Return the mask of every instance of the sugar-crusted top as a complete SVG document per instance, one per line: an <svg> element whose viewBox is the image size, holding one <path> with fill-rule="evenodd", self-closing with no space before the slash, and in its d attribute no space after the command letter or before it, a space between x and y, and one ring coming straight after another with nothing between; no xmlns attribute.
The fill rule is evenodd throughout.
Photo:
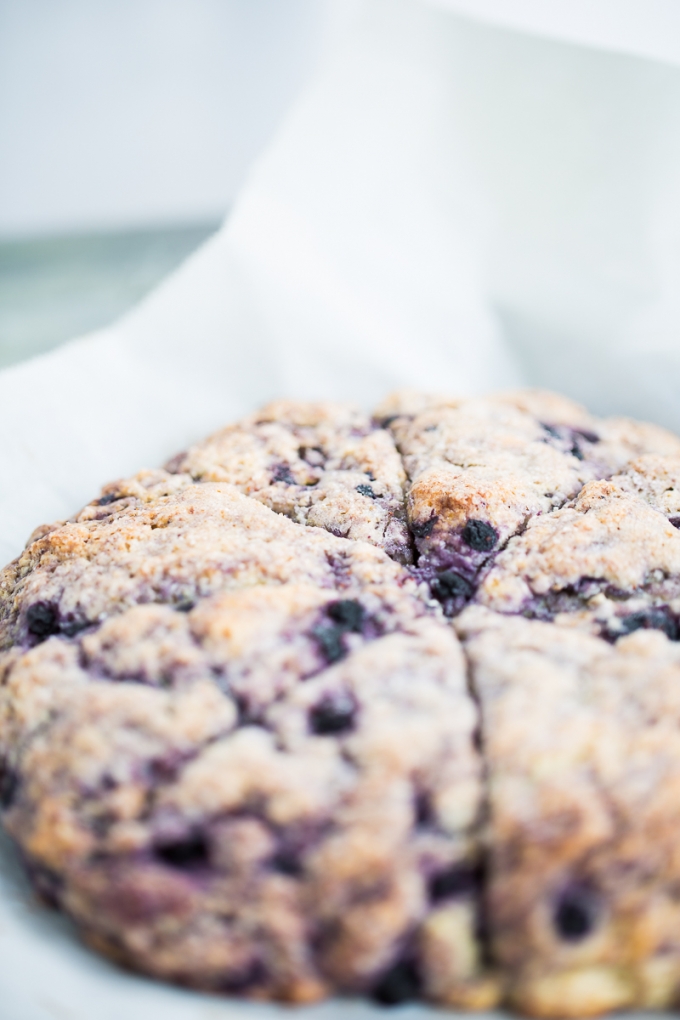
<svg viewBox="0 0 680 1020"><path fill-rule="evenodd" d="M113 486L75 518L42 532L1 576L3 643L74 631L138 603L164 602L180 606L223 589L258 584L282 584L304 580L329 588L351 588L369 581L411 584L401 568L382 551L370 545L337 538L320 529L302 528L225 483L194 484L188 475L143 475ZM40 603L43 616L33 607Z"/></svg>
<svg viewBox="0 0 680 1020"><path fill-rule="evenodd" d="M227 482L297 522L323 528L338 536L364 540L380 547L402 563L412 561L403 505L405 474L390 433L373 425L369 417L351 404L276 401L238 423L228 427L176 457L168 465L169 470L187 472L196 480Z"/></svg>

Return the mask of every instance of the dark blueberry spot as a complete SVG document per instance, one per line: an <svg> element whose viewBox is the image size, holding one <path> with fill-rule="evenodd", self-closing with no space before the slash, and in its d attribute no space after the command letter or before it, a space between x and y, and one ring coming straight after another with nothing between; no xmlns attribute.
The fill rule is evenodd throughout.
<svg viewBox="0 0 680 1020"><path fill-rule="evenodd" d="M421 792L416 795L415 802L415 816L417 825L428 826L433 824L435 818L430 798L427 793Z"/></svg>
<svg viewBox="0 0 680 1020"><path fill-rule="evenodd" d="M175 868L190 870L205 865L208 860L208 847L204 837L198 833L182 839L159 845L155 849L156 856L163 862Z"/></svg>
<svg viewBox="0 0 680 1020"><path fill-rule="evenodd" d="M165 753L155 758L150 759L147 764L147 770L153 784L173 782L177 777L178 773L187 760L187 755L183 755L179 750L169 750ZM118 785L114 780L114 786Z"/></svg>
<svg viewBox="0 0 680 1020"><path fill-rule="evenodd" d="M115 822L116 818L114 814L110 812L105 812L90 819L89 825L92 832L96 837L102 839L107 836L112 826Z"/></svg>
<svg viewBox="0 0 680 1020"><path fill-rule="evenodd" d="M557 439L561 438L560 431L556 427L543 423L542 422L542 427L548 434Z"/></svg>
<svg viewBox="0 0 680 1020"><path fill-rule="evenodd" d="M678 622L667 607L659 607L644 611L636 612L620 620L621 631L613 637L629 634L640 629L650 629L659 630L666 634L670 640L677 641L680 636Z"/></svg>
<svg viewBox="0 0 680 1020"><path fill-rule="evenodd" d="M184 613L188 613L194 608L195 604L193 600L188 598L184 598L177 602L174 607L176 611Z"/></svg>
<svg viewBox="0 0 680 1020"><path fill-rule="evenodd" d="M464 896L469 894L475 890L477 883L477 877L474 869L467 865L456 865L445 871L433 876L430 882L429 889L431 899L435 902L446 899Z"/></svg>
<svg viewBox="0 0 680 1020"><path fill-rule="evenodd" d="M574 433L580 436L585 440L590 443L599 443L600 439L599 435L598 435L590 430L584 429L573 429Z"/></svg>
<svg viewBox="0 0 680 1020"><path fill-rule="evenodd" d="M61 893L63 888L63 879L54 872L47 868L28 861L27 866L30 879L38 896L45 905L56 910L60 904Z"/></svg>
<svg viewBox="0 0 680 1020"><path fill-rule="evenodd" d="M431 591L434 597L442 602L448 599L457 598L469 599L472 595L474 590L473 585L464 577L455 571L447 570L438 575L431 583Z"/></svg>
<svg viewBox="0 0 680 1020"><path fill-rule="evenodd" d="M49 636L59 632L58 612L54 606L48 602L43 601L39 601L30 606L27 611L26 616L27 628L29 633L41 640Z"/></svg>
<svg viewBox="0 0 680 1020"><path fill-rule="evenodd" d="M0 768L0 807L3 811L9 809L15 800L19 785L19 781L17 773L6 764Z"/></svg>
<svg viewBox="0 0 680 1020"><path fill-rule="evenodd" d="M575 458L581 461L584 461L584 456L577 443L575 441L572 445L570 452Z"/></svg>
<svg viewBox="0 0 680 1020"><path fill-rule="evenodd" d="M271 860L271 865L274 871L293 877L299 877L302 873L302 867L298 858L293 852L285 850L280 850Z"/></svg>
<svg viewBox="0 0 680 1020"><path fill-rule="evenodd" d="M412 522L411 529L415 538L421 538L426 537L431 534L438 520L437 515L432 515L429 519L423 522Z"/></svg>
<svg viewBox="0 0 680 1020"><path fill-rule="evenodd" d="M354 699L349 693L342 691L327 693L319 703L312 708L309 713L309 725L312 732L318 735L335 735L353 730L357 706Z"/></svg>
<svg viewBox="0 0 680 1020"><path fill-rule="evenodd" d="M298 450L298 456L312 467L323 467L326 461L326 457L321 447L311 447L301 446Z"/></svg>
<svg viewBox="0 0 680 1020"><path fill-rule="evenodd" d="M362 606L357 600L340 600L332 603L327 608L328 616L337 624L346 630L360 633L365 614Z"/></svg>
<svg viewBox="0 0 680 1020"><path fill-rule="evenodd" d="M252 706L248 697L242 693L231 692L238 714L238 726L259 725L261 721L261 717L258 713L256 708ZM219 679L223 679L220 674Z"/></svg>
<svg viewBox="0 0 680 1020"><path fill-rule="evenodd" d="M397 1005L418 998L421 990L421 979L415 960L402 960L394 964L390 969L385 972L373 990L373 999L380 1004L387 1006Z"/></svg>
<svg viewBox="0 0 680 1020"><path fill-rule="evenodd" d="M67 637L73 637L88 626L88 621L76 620L71 619L62 622L59 628L60 633Z"/></svg>
<svg viewBox="0 0 680 1020"><path fill-rule="evenodd" d="M373 489L370 485L366 484L361 484L356 487L356 491L360 494L371 499L375 499L376 495Z"/></svg>
<svg viewBox="0 0 680 1020"><path fill-rule="evenodd" d="M462 538L465 543L476 551L485 552L490 551L496 544L498 540L498 536L496 530L487 522L482 520L470 519L466 524L462 531Z"/></svg>
<svg viewBox="0 0 680 1020"><path fill-rule="evenodd" d="M274 466L272 470L272 480L275 482L283 482L286 484L296 484L295 480L291 473L288 465L282 463Z"/></svg>
<svg viewBox="0 0 680 1020"><path fill-rule="evenodd" d="M241 994L259 985L266 985L269 983L265 966L263 962L259 960L253 961L239 973L232 974L226 978L221 986L223 992L236 995Z"/></svg>
<svg viewBox="0 0 680 1020"><path fill-rule="evenodd" d="M397 414L395 415L388 416L383 419L381 423L382 428L388 428L397 420L402 416Z"/></svg>
<svg viewBox="0 0 680 1020"><path fill-rule="evenodd" d="M669 518L669 523L677 529L680 529L680 516L673 516Z"/></svg>
<svg viewBox="0 0 680 1020"><path fill-rule="evenodd" d="M556 930L563 940L571 942L577 942L588 936L595 926L597 915L597 906L593 891L582 885L573 885L563 891L556 904L553 917Z"/></svg>
<svg viewBox="0 0 680 1020"><path fill-rule="evenodd" d="M312 633L319 645L322 653L330 665L344 658L347 652L343 642L343 637L347 629L338 625L332 627L318 627L314 629Z"/></svg>
<svg viewBox="0 0 680 1020"><path fill-rule="evenodd" d="M108 505L116 501L121 498L118 494L112 493L108 493L103 496L97 501L97 505L102 506Z"/></svg>

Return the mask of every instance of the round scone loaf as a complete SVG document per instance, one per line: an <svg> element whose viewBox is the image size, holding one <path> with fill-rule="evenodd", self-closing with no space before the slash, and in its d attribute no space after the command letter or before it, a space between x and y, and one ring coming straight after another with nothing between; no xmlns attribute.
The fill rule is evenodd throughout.
<svg viewBox="0 0 680 1020"><path fill-rule="evenodd" d="M593 416L563 397L528 391L460 401L406 392L389 397L371 417L348 405L276 402L150 471L113 483L72 519L36 529L23 553L0 574L0 796L3 818L42 897L70 914L89 943L128 967L195 987L303 1004L329 994L362 994L387 1005L419 998L461 1009L507 1004L536 1016L579 1016L626 1007L671 1007L680 1001L680 860L674 838L680 803L680 440L655 426Z"/></svg>

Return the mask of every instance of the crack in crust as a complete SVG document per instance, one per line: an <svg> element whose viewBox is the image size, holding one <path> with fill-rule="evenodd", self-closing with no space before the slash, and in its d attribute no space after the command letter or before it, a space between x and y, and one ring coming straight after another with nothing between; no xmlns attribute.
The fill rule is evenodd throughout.
<svg viewBox="0 0 680 1020"><path fill-rule="evenodd" d="M411 563L411 550L405 518L403 489L405 478L401 460L389 433L375 426L357 407L341 404L308 404L278 400L235 425L230 426L173 459L167 466L170 472L188 472L194 480L227 482L273 509L299 523L324 528L336 536L363 540L386 550L390 556L402 563Z"/></svg>

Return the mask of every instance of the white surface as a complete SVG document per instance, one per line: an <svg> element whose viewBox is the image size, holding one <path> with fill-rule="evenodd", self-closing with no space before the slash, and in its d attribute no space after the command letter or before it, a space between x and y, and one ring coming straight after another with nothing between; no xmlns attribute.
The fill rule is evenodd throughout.
<svg viewBox="0 0 680 1020"><path fill-rule="evenodd" d="M222 215L232 203L248 169L309 73L322 41L331 0L59 0L0 0L0 234L73 230L198 220Z"/></svg>
<svg viewBox="0 0 680 1020"><path fill-rule="evenodd" d="M108 478L157 462L208 430L275 395L350 397L368 403L392 386L404 384L465 393L511 384L524 376L588 398L596 411L630 411L680 427L680 299L676 297L680 248L680 69L633 57L587 49L474 24L412 0L365 0L349 39L308 90L255 170L227 226L138 309L115 327L0 375L0 539L3 558L10 558L35 524L74 511ZM6 887L0 905L0 1001L14 1004L7 1020L41 1020L48 1016L108 1020L109 1003L131 1020L154 1018L248 1017L249 1007L215 1003L121 975L74 946L65 926L21 905L12 869L4 869ZM351 1015L349 1007L330 1004L309 1016ZM271 1007L263 1015L288 1016Z"/></svg>
<svg viewBox="0 0 680 1020"><path fill-rule="evenodd" d="M676 0L427 0L433 4L491 23L607 50L618 51L676 63L680 63L680 7Z"/></svg>
<svg viewBox="0 0 680 1020"><path fill-rule="evenodd" d="M66 231L193 220L220 214L232 204L246 173L321 52L329 28L355 0L89 0L0 0L0 236L25 232ZM429 0L474 17L534 32L680 62L680 6L676 0Z"/></svg>

